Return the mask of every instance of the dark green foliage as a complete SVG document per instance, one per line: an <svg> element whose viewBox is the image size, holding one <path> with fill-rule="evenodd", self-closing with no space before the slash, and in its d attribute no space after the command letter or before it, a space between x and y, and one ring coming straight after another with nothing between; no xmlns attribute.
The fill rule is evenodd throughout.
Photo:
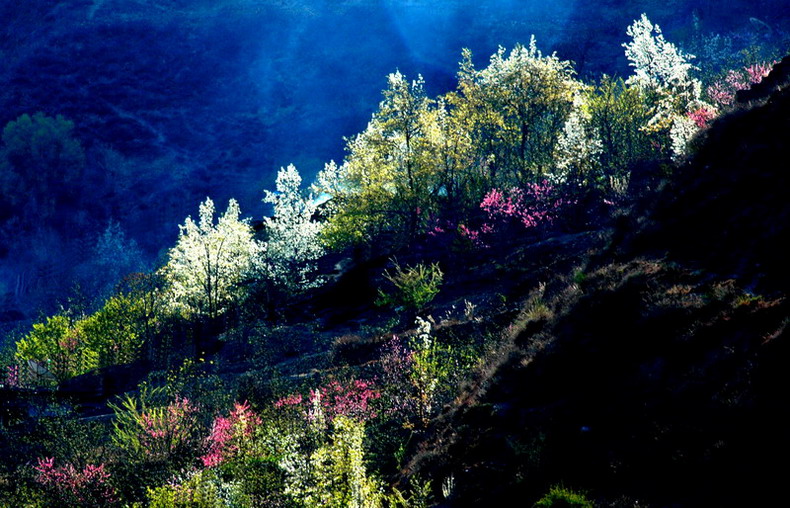
<svg viewBox="0 0 790 508"><path fill-rule="evenodd" d="M31 227L35 221L45 220L53 214L57 205L74 198L78 193L78 183L85 164L85 153L80 143L74 136L74 123L59 115L53 118L39 112L32 115L24 114L4 127L2 135L3 145L0 151L0 194L13 207L12 213L18 217L24 227Z"/></svg>

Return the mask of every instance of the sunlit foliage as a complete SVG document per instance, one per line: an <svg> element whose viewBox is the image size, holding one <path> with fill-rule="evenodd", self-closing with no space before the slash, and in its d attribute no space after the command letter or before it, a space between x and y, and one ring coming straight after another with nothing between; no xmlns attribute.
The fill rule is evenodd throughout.
<svg viewBox="0 0 790 508"><path fill-rule="evenodd" d="M50 381L60 382L96 368L132 362L141 356L146 328L153 326L153 317L144 315L142 300L125 295L117 295L107 300L102 308L90 315L76 318L61 314L49 317L43 322L34 324L32 331L16 343L16 356L24 369L29 370L33 382L46 384Z"/></svg>
<svg viewBox="0 0 790 508"><path fill-rule="evenodd" d="M508 55L502 46L491 58L490 64L482 70L476 70L472 62L470 52L465 52L459 73L459 87L462 97L469 103L466 107L468 114L473 115L473 127L480 153L488 167L492 184L515 183L541 178L553 165L554 148L562 128L571 111L575 95L581 84L575 78L571 62L561 60L554 54L546 56L538 50L534 36L528 46L516 45Z"/></svg>
<svg viewBox="0 0 790 508"><path fill-rule="evenodd" d="M177 244L170 250L167 264L162 271L170 285L169 289L170 303L173 309L186 315L196 315L214 318L224 312L229 305L239 300L244 295L240 283L249 275L254 258L258 251L258 245L253 238L253 232L247 220L241 219L238 203L231 199L225 212L215 221L215 208L212 200L208 197L200 206L199 219L197 223L189 216L181 227Z"/></svg>
<svg viewBox="0 0 790 508"><path fill-rule="evenodd" d="M276 192L266 191L264 201L273 205L273 216L264 219L265 233L266 239L262 243L254 260L254 266L257 276L270 285L281 288L289 292L296 292L320 285L320 280L314 273L316 269L315 262L324 252L320 237L324 225L314 218L318 205L311 195L304 195L301 188L302 177L292 164L278 172L276 183Z"/></svg>
<svg viewBox="0 0 790 508"><path fill-rule="evenodd" d="M678 160L685 155L688 143L697 130L686 114L705 105L702 101L702 83L690 73L696 68L689 62L695 56L687 54L665 39L659 26L652 23L644 14L626 30L632 41L623 44L626 56L635 72L626 83L636 85L648 95L649 101L655 112L647 124L651 131L668 133L672 157Z"/></svg>

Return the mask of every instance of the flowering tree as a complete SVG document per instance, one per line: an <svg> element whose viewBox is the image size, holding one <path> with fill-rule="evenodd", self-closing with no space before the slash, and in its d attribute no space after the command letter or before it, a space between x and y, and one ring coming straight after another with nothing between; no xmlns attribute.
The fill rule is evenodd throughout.
<svg viewBox="0 0 790 508"><path fill-rule="evenodd" d="M198 224L188 217L180 229L177 245L170 250L168 264L163 268L165 277L169 283L170 303L173 309L187 315L196 314L214 318L223 312L229 304L239 299L242 294L239 285L249 274L254 257L259 249L248 221L239 219L240 210L237 202L231 198L225 213L215 222L215 208L212 200L208 197L200 206Z"/></svg>
<svg viewBox="0 0 790 508"><path fill-rule="evenodd" d="M727 107L733 104L738 91L747 89L751 86L761 82L763 78L769 74L772 68L771 63L758 63L743 68L739 70L729 70L723 78L716 81L706 88L706 92L712 102L720 107Z"/></svg>
<svg viewBox="0 0 790 508"><path fill-rule="evenodd" d="M205 467L213 467L238 457L250 451L253 445L252 439L256 431L263 423L261 417L250 408L248 402L235 403L230 415L226 417L221 416L216 418L213 423L211 432L207 440L208 452L201 459Z"/></svg>
<svg viewBox="0 0 790 508"><path fill-rule="evenodd" d="M579 96L574 102L574 106L559 136L554 152L554 156L556 163L556 170L552 176L554 181L576 185L587 185L596 180L597 174L600 167L600 157L603 150L603 145L599 134L590 123L590 116Z"/></svg>
<svg viewBox="0 0 790 508"><path fill-rule="evenodd" d="M123 451L131 462L156 463L188 463L190 458L199 450L200 440L198 436L201 430L198 419L198 407L187 398L177 396L169 402L163 400L164 388L149 389L143 386L138 396L127 395L121 398L118 404L108 404L115 414L113 425L113 443Z"/></svg>
<svg viewBox="0 0 790 508"><path fill-rule="evenodd" d="M320 239L323 224L313 219L317 208L317 201L313 199L312 195L304 196L301 190L301 176L292 164L278 172L276 183L276 192L265 191L264 202L272 204L274 208L273 217L264 218L267 240L262 244L255 262L255 268L263 278L277 287L284 288L291 293L320 285L320 279L314 276L315 262L324 252Z"/></svg>
<svg viewBox="0 0 790 508"><path fill-rule="evenodd" d="M469 52L465 52L459 75L459 87L467 104L467 111L473 118L476 142L483 150L494 185L505 183L497 174L511 175L510 184L532 180L548 171L552 167L554 146L572 107L575 94L581 86L575 78L571 62L561 60L553 54L545 56L537 48L534 36L528 46L516 45L508 55L502 46L491 58L489 66L481 70L474 69Z"/></svg>
<svg viewBox="0 0 790 508"><path fill-rule="evenodd" d="M685 154L688 142L697 131L695 123L688 118L687 112L696 110L705 105L701 98L702 86L700 81L692 77L690 73L695 67L688 61L696 57L682 51L665 39L659 26L652 23L644 13L641 18L628 27L627 33L633 40L623 44L626 56L635 72L626 83L637 86L651 96L656 112L647 124L649 129L665 132L669 135L673 158L678 159Z"/></svg>
<svg viewBox="0 0 790 508"><path fill-rule="evenodd" d="M344 205L331 216L326 236L330 244L339 245L367 240L386 232L406 235L409 239L416 233L421 210L426 209L438 190L433 165L425 163L426 145L426 130L432 103L425 95L423 77L410 81L398 71L387 76L388 87L382 92L383 99L365 130L348 141L346 162L340 166L329 164L319 176L322 189ZM341 180L344 185L335 185Z"/></svg>
<svg viewBox="0 0 790 508"><path fill-rule="evenodd" d="M686 54L664 38L661 28L650 21L643 12L639 20L635 20L632 25L627 28L626 33L632 38L631 42L623 44L626 56L634 70L634 74L629 81L647 89L659 89L672 91L677 93L683 91L694 93L695 84L689 73L694 67L689 61L695 55Z"/></svg>

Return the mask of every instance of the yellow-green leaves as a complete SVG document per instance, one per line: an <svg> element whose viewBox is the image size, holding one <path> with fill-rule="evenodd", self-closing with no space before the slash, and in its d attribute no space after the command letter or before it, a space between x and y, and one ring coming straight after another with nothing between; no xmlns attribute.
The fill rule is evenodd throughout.
<svg viewBox="0 0 790 508"><path fill-rule="evenodd" d="M16 358L30 365L30 369L38 373L38 379L33 379L34 383L45 384L52 381L60 382L97 368L132 362L139 358L145 337L145 325L153 318L145 316L142 300L124 295L116 295L106 301L104 306L92 315L74 319L62 314L49 317L44 322L34 324L31 332L16 344Z"/></svg>

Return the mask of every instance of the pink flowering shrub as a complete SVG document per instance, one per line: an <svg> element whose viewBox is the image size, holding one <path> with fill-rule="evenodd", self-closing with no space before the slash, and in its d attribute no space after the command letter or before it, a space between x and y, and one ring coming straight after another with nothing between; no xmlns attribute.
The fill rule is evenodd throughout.
<svg viewBox="0 0 790 508"><path fill-rule="evenodd" d="M22 388L22 382L20 374L20 368L18 364L13 364L6 367L5 385L11 388Z"/></svg>
<svg viewBox="0 0 790 508"><path fill-rule="evenodd" d="M381 393L372 381L364 380L351 380L344 383L334 380L325 385L309 392L309 397L305 398L300 394L293 394L278 400L273 404L278 408L285 408L289 407L298 408L306 419L312 422L324 417L329 423L336 417L342 415L363 422L376 418L378 414L374 406L373 402L381 397Z"/></svg>
<svg viewBox="0 0 790 508"><path fill-rule="evenodd" d="M750 86L761 82L764 77L768 75L772 67L772 63L762 63L745 67L739 70L730 70L725 77L715 82L706 89L708 95L712 102L720 107L731 106L734 102L737 91L748 89Z"/></svg>
<svg viewBox="0 0 790 508"><path fill-rule="evenodd" d="M182 398L177 396L174 401L162 408L155 408L141 415L140 422L141 430L139 438L142 449L147 458L151 460L164 460L179 452L185 446L193 440L197 421L197 407L186 398Z"/></svg>
<svg viewBox="0 0 790 508"><path fill-rule="evenodd" d="M252 440L257 430L263 423L259 415L252 410L247 402L233 404L234 408L227 417L217 417L213 423L211 432L207 440L208 452L201 459L204 466L213 467L249 452L252 446Z"/></svg>
<svg viewBox="0 0 790 508"><path fill-rule="evenodd" d="M571 202L555 196L555 188L545 180L541 183L528 183L524 189L512 188L506 195L498 189L491 189L480 204L480 208L486 212L490 220L517 220L526 228L533 228L545 223L551 223L555 218L559 209Z"/></svg>
<svg viewBox="0 0 790 508"><path fill-rule="evenodd" d="M756 84L761 82L771 71L775 62L771 63L763 62L764 63L755 64L744 68L749 80L750 84Z"/></svg>
<svg viewBox="0 0 790 508"><path fill-rule="evenodd" d="M187 398L178 396L166 405L160 398L163 394L163 388L148 389L143 387L138 396L127 395L122 397L119 406L110 402L109 406L115 411L115 421L113 425L113 442L127 454L127 460L134 462L187 462L199 452L201 445L200 435L202 431L198 417L198 407Z"/></svg>
<svg viewBox="0 0 790 508"><path fill-rule="evenodd" d="M59 506L107 506L117 502L114 490L108 483L110 475L105 469L105 464L95 465L90 464L80 470L69 464L59 467L55 467L53 458L38 458L38 465L33 467L37 472L36 481L47 489Z"/></svg>
<svg viewBox="0 0 790 508"><path fill-rule="evenodd" d="M709 109L704 107L700 107L699 109L687 113L688 118L692 120L697 127L701 129L707 127L708 123L716 117L716 113Z"/></svg>
<svg viewBox="0 0 790 508"><path fill-rule="evenodd" d="M472 228L463 224L459 226L459 233L477 247L486 247L487 243L484 238L508 225L517 224L524 228L530 229L553 223L565 207L576 203L575 200L557 196L557 189L547 181L539 183L531 183L522 188L514 187L506 191L494 188L489 191L480 204L480 208L486 213L487 219L479 228Z"/></svg>

